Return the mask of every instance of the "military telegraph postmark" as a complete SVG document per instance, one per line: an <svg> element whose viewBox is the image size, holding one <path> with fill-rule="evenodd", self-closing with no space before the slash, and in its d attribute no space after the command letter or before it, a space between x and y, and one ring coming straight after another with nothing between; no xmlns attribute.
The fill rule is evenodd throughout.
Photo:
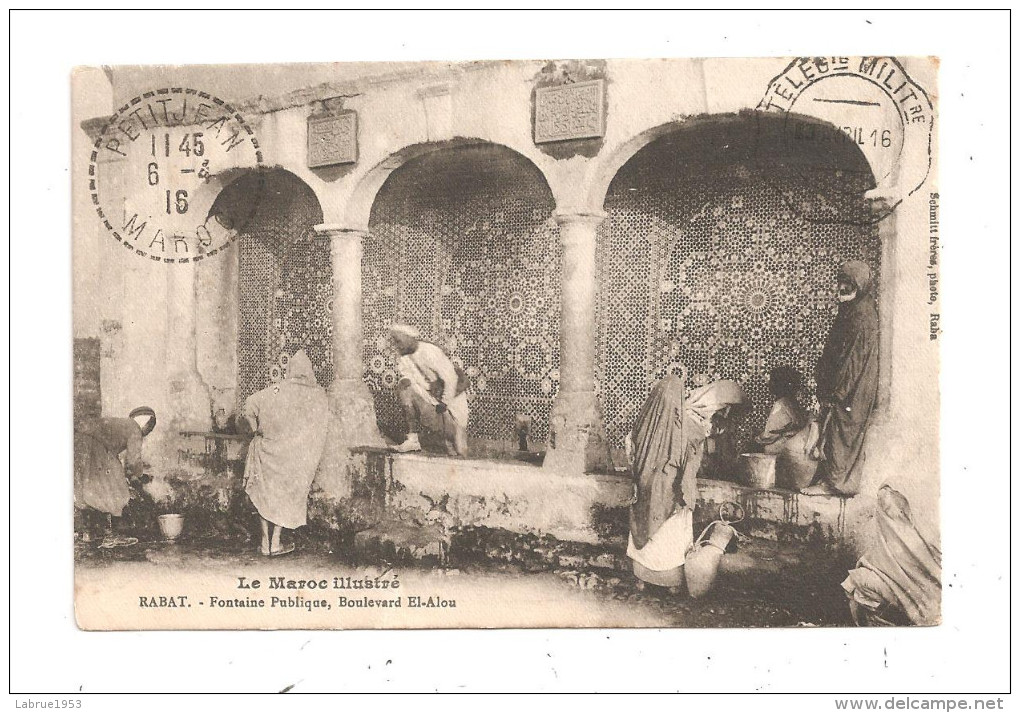
<svg viewBox="0 0 1020 713"><path fill-rule="evenodd" d="M216 199L232 174L247 171L258 177L262 162L262 151L253 128L236 107L212 94L190 88L173 87L147 91L125 103L102 125L94 141L88 168L88 188L98 217L113 238L140 257L167 263L190 263L215 255L235 241L244 223L254 214L260 194L260 180L251 181L242 207L218 205Z"/></svg>
<svg viewBox="0 0 1020 713"><path fill-rule="evenodd" d="M812 157L801 168L805 171L834 170L863 177L870 186L869 197L879 203L871 215L881 219L924 184L931 170L935 111L927 92L911 78L895 57L801 57L792 61L770 83L758 107L758 111L783 114L782 140L788 149L799 150L799 155ZM847 187L856 191L855 182L849 181Z"/></svg>

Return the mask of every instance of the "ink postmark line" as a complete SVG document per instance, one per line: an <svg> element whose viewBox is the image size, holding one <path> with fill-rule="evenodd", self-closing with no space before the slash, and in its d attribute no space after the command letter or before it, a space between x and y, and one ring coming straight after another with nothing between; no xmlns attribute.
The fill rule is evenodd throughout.
<svg viewBox="0 0 1020 713"><path fill-rule="evenodd" d="M255 182L249 204L256 207L260 199L262 152L257 136L248 122L233 105L209 93L191 88L171 87L147 91L127 102L104 124L92 146L88 173L88 184L92 202L102 224L116 241L141 258L169 264L195 263L218 254L236 241L243 226L235 216L209 214L219 191L224 188L219 174L236 170L253 171L260 179ZM118 204L123 203L122 217L117 218ZM245 216L250 219L256 208L248 209ZM103 181L106 172L102 167L110 171L109 180Z"/></svg>

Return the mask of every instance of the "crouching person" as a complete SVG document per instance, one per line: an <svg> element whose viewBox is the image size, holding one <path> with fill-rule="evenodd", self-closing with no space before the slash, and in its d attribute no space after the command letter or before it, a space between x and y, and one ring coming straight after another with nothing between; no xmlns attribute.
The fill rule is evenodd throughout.
<svg viewBox="0 0 1020 713"><path fill-rule="evenodd" d="M329 415L329 401L325 390L317 384L310 360L302 349L291 358L285 379L254 394L247 399L242 414L242 419L254 436L249 447L245 470L245 490L261 518L261 554L269 556L285 555L296 549L293 543L283 544L281 536L284 529L294 529L306 524L308 494L325 446Z"/></svg>
<svg viewBox="0 0 1020 713"><path fill-rule="evenodd" d="M442 434L448 455L466 456L468 452L467 441L468 405L467 394L468 378L438 346L420 339L420 332L414 327L400 324L389 327L390 340L398 355L397 365L401 378L398 387L398 395L407 421L407 436L404 442L392 447L396 452L412 452L421 450L420 435L422 431Z"/></svg>
<svg viewBox="0 0 1020 713"><path fill-rule="evenodd" d="M156 427L156 414L150 407L142 406L131 411L127 418L90 418L74 424L74 498L76 510L90 509L104 514L106 521L106 534L99 547L104 548L128 546L138 543L137 538L117 533L114 526L114 518L120 519L131 498L131 485L144 483L148 477L143 475L142 441Z"/></svg>
<svg viewBox="0 0 1020 713"><path fill-rule="evenodd" d="M819 430L817 420L809 415L800 405L796 398L800 391L802 383L801 374L794 368L780 364L770 372L769 389L776 399L770 411L764 429L756 438L756 442L764 453L776 456L776 482L779 487L799 491L814 480L819 463L810 453L818 440Z"/></svg>

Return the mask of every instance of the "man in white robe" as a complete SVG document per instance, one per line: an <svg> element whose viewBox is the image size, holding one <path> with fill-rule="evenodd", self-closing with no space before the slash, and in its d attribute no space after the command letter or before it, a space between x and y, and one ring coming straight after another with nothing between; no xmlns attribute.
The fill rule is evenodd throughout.
<svg viewBox="0 0 1020 713"><path fill-rule="evenodd" d="M412 452L421 450L419 434L424 430L443 434L448 455L467 456L467 426L468 420L467 379L444 352L436 345L420 339L420 333L415 327L398 324L389 328L391 342L399 355L397 366L401 379L398 385L398 395L407 420L407 439L392 448L398 452Z"/></svg>

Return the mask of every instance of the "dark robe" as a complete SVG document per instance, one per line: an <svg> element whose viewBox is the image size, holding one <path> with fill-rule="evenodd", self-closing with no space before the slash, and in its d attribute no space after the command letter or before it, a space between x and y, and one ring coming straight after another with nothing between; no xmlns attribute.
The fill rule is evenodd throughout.
<svg viewBox="0 0 1020 713"><path fill-rule="evenodd" d="M820 402L829 406L822 413L822 449L823 463L820 474L835 490L845 495L855 495L859 489L863 462L862 447L877 399L879 375L879 318L876 304L870 293L870 270L861 263L849 263L842 269L858 288L854 300L840 304L816 370L817 396Z"/></svg>
<svg viewBox="0 0 1020 713"><path fill-rule="evenodd" d="M658 382L639 412L632 434L634 457L632 468L637 487L637 499L630 510L630 530L636 548L643 548L680 504L693 509L697 496L696 476L700 466L705 434L698 425L686 417L684 403L684 380L672 374Z"/></svg>

